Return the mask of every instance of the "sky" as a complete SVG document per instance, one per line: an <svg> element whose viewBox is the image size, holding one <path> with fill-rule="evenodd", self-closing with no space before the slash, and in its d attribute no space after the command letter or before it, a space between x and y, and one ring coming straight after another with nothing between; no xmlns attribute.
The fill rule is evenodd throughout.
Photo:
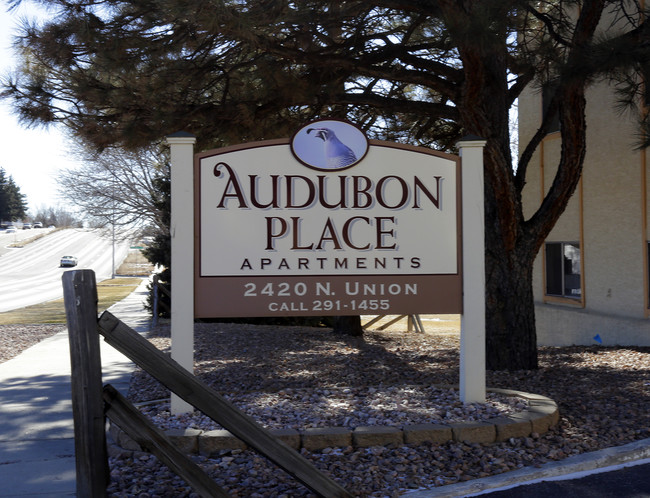
<svg viewBox="0 0 650 498"><path fill-rule="evenodd" d="M46 129L40 128L29 129L19 124L17 118L12 112L8 100L0 100L0 165L13 179L20 189L21 193L25 194L29 209L33 214L39 207L48 207L65 206L65 200L59 197L57 183L57 172L62 168L76 168L75 161L69 155L66 144L67 140L63 131L55 128ZM20 16L28 15L34 17L28 6L22 6L17 11L7 12L6 3L2 2L0 6L0 74L4 76L16 64L11 47L12 37L16 32Z"/></svg>

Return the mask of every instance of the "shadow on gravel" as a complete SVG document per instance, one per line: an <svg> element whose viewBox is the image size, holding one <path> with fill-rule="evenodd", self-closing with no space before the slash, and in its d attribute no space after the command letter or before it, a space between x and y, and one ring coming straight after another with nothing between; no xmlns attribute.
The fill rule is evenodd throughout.
<svg viewBox="0 0 650 498"><path fill-rule="evenodd" d="M414 334L377 332L366 332L362 338L334 334L329 329L297 327L293 328L253 325L212 324L195 326L195 375L221 393L264 390L275 391L287 388L382 386L417 384L453 384L458 383L459 355L453 340L425 337L415 339ZM169 346L169 329L161 327L148 336L160 347ZM418 341L426 341L427 347L421 350L413 345ZM430 341L436 341L437 347L431 347ZM135 375L147 375L140 372Z"/></svg>
<svg viewBox="0 0 650 498"><path fill-rule="evenodd" d="M458 336L374 331L365 332L364 339L333 334L329 329L232 324L197 324L195 333L196 359L195 374L222 394L262 391L272 392L284 389L371 386L398 386L459 383L459 343ZM574 454L627 443L650 436L650 348L630 347L574 347L539 348L539 367L537 371L487 372L487 385L539 394L555 400L560 408L560 424L543 437L551 444L561 446L556 453L558 459ZM137 372L138 383L146 393L131 393L135 402L168 397L168 393L144 373ZM169 347L169 328L159 328L151 338L160 348Z"/></svg>
<svg viewBox="0 0 650 498"><path fill-rule="evenodd" d="M558 403L561 418L559 426L553 431L558 437L566 438L565 447L560 453L572 454L625 444L633 441L650 437L650 348L646 347L545 347L539 349L539 361L540 367L537 371L487 372L487 381L490 386L528 391L550 397Z"/></svg>

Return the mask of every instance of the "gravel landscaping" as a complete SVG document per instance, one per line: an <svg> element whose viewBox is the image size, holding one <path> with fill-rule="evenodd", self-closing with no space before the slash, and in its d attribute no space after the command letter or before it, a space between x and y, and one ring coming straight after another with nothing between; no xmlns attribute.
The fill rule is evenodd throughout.
<svg viewBox="0 0 650 498"><path fill-rule="evenodd" d="M65 325L0 325L0 364L11 359L30 347L51 336L66 329Z"/></svg>
<svg viewBox="0 0 650 498"><path fill-rule="evenodd" d="M433 418L463 420L521 409L499 399L484 407L463 407L454 392L430 390L432 384L457 384L459 371L459 343L457 334L443 333L366 332L364 339L335 335L326 329L203 323L195 328L196 375L268 427L307 427L367 424L371 418L376 425L399 424ZM301 451L306 458L357 496L398 496L411 490L422 489L493 475L529 465L536 466L582 453L650 437L650 348L593 347L541 348L539 371L488 372L487 386L523 391L550 397L560 405L560 423L548 433L491 444L467 444L455 442L398 447L330 448L315 452ZM309 490L251 450L226 450L217 458L194 457L220 486L234 496L276 497L310 496ZM152 456L137 454L112 459L113 481L109 489L113 496L192 496L191 491ZM209 428L215 425L198 413L180 418L170 416L162 404L146 410L162 427ZM165 398L169 394L145 373L135 372L129 396L134 403ZM149 339L161 350L169 349L168 329L160 328Z"/></svg>
<svg viewBox="0 0 650 498"><path fill-rule="evenodd" d="M328 329L230 324L198 324L195 335L196 363L195 374L268 427L298 427L355 424L395 425L433 418L466 420L520 409L519 403L496 398L485 406L463 407L453 390L432 390L431 384L454 385L459 381L458 334L436 332L421 334L394 331L366 333L363 340L334 334ZM467 444L455 442L396 447L334 448L300 453L356 496L391 497L422 489L498 474L530 465L535 466L579 454L650 437L650 348L589 346L585 347L541 348L539 371L487 372L487 386L545 395L558 403L561 422L547 433L490 444ZM225 450L217 458L193 457L219 485L236 497L286 497L311 496L310 491L262 457L249 450ZM175 497L196 496L187 485L149 454L125 452L110 459L112 481L108 493L115 497ZM1 326L0 331L0 363L24 349L63 328L59 326ZM169 394L144 372L135 371L128 397L135 402L164 399ZM160 403L146 410L164 426L210 428L212 423L197 414L181 418L171 417ZM150 334L150 340L163 351L169 348L168 328L161 327Z"/></svg>

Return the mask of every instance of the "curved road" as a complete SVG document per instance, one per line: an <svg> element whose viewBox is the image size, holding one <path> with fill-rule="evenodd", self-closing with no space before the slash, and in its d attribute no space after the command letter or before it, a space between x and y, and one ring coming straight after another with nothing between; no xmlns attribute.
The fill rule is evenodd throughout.
<svg viewBox="0 0 650 498"><path fill-rule="evenodd" d="M59 266L61 256L70 255L78 257L78 265L75 269L81 268L95 270L97 282L112 277L112 240L104 231L85 229L72 229L58 230L28 244L24 248L6 249L17 238L37 235L40 231L35 229L12 234L0 233L0 245L2 249L0 257L0 312L6 311L61 298L63 294L61 276L63 272L70 269ZM128 253L129 242L116 242L115 251L115 268L119 266Z"/></svg>

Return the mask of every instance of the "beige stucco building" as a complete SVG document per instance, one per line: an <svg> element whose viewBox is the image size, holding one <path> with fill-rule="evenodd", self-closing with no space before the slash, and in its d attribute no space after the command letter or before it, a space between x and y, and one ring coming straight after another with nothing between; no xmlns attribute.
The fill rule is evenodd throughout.
<svg viewBox="0 0 650 498"><path fill-rule="evenodd" d="M539 345L586 345L593 344L650 346L649 220L650 216L648 151L634 148L639 131L632 116L617 112L614 91L604 83L591 86L587 95L587 152L581 181L567 208L547 239L535 262L534 271L534 292ZM524 192L525 215L530 216L538 206L553 180L560 151L559 131L546 136L528 169L527 183ZM525 145L542 121L542 93L531 88L519 100L519 130L521 146Z"/></svg>

